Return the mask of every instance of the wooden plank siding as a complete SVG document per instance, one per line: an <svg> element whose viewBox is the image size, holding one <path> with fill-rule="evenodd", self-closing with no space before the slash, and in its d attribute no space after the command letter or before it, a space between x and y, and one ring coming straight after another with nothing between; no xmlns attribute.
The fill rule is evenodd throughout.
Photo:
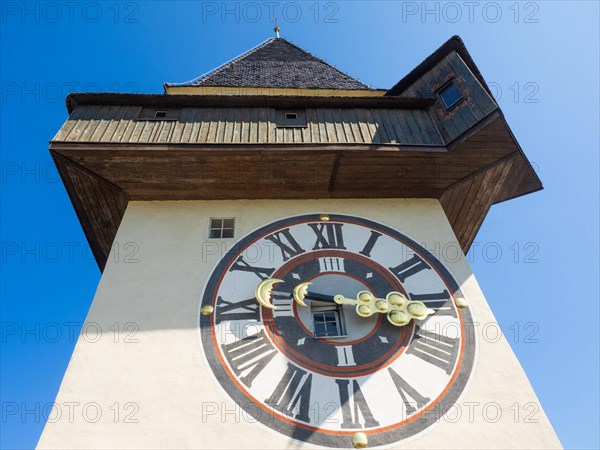
<svg viewBox="0 0 600 450"><path fill-rule="evenodd" d="M141 106L110 106L84 105L74 110L52 141L61 142L159 144L252 144L275 143L335 144L356 143L371 144L444 145L439 131L427 110L412 109L404 110L400 109L318 108L307 108L306 113L308 124L307 128L276 128L277 109L262 107L244 108L182 108L178 120L140 120Z"/></svg>
<svg viewBox="0 0 600 450"><path fill-rule="evenodd" d="M524 165L520 153L516 152L497 163L449 187L440 198L440 202L446 213L449 221L456 234L464 252L468 251L487 213L492 205L504 200L507 195L512 195L527 175L526 171L518 168Z"/></svg>
<svg viewBox="0 0 600 450"><path fill-rule="evenodd" d="M449 141L456 138L497 109L497 105L456 51L452 51L441 59L433 68L417 80L401 94L410 97L432 97L436 99L432 109L432 117L444 137ZM447 110L437 92L441 88L451 80L463 96L462 101L454 107Z"/></svg>
<svg viewBox="0 0 600 450"><path fill-rule="evenodd" d="M223 120L229 114L216 109L191 108L183 112L181 121L167 122L109 120L89 126L101 109L86 107L84 111L79 111L51 144L51 152L101 268L105 263L128 200L280 199L327 198L438 198L464 251L468 250L490 206L494 203L542 188L500 115L496 114L449 145L420 146L373 142L390 140L393 135L405 142L408 135L417 136L424 131L394 120L394 111L364 113L355 109L315 110L316 119L302 132L278 135L282 130L276 130L268 109L260 108L239 111L231 122ZM131 137L123 141L92 142L87 140L65 141L61 133L71 136L97 136L104 140L108 134ZM123 109L103 109L104 114L124 115ZM441 135L432 133L430 139L439 141ZM308 135L317 142L305 143ZM199 144L210 140L219 142Z"/></svg>
<svg viewBox="0 0 600 450"><path fill-rule="evenodd" d="M53 152L52 154L55 164L68 192L93 254L102 271L109 256L114 239L128 203L128 199L125 193L118 187L110 183L76 163Z"/></svg>

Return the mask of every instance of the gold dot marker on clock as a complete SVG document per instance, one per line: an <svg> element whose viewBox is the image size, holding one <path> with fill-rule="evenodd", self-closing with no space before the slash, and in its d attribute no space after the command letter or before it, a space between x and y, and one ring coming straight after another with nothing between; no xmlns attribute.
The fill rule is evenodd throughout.
<svg viewBox="0 0 600 450"><path fill-rule="evenodd" d="M359 449L366 448L368 444L368 440L366 434L362 432L356 432L352 437L352 443L354 447Z"/></svg>
<svg viewBox="0 0 600 450"><path fill-rule="evenodd" d="M206 305L201 308L201 314L206 316L212 314L214 310L213 306L209 305Z"/></svg>

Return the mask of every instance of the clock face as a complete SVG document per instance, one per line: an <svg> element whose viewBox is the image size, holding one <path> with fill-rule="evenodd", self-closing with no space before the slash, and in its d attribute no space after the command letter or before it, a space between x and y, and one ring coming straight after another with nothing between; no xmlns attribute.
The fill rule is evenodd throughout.
<svg viewBox="0 0 600 450"><path fill-rule="evenodd" d="M220 261L209 280L202 299L202 306L212 305L215 313L200 317L202 342L209 365L216 379L241 410L242 417L258 422L294 439L328 447L349 447L353 434L360 431L367 435L370 446L385 445L413 436L439 421L463 391L473 368L475 345L472 319L469 310L456 308L455 299L464 296L448 271L431 253L397 230L366 219L339 215L305 215L285 219L269 224L240 240ZM403 326L394 326L382 312L366 317L358 316L354 305L329 302L323 299L337 295L354 300L360 291L368 291L380 298L395 290L411 300L423 302L435 314ZM258 284L272 278L283 280L272 286L271 299L276 309L261 307L254 295ZM293 300L293 288L309 281L309 293L322 296L323 301L307 300L304 307Z"/></svg>

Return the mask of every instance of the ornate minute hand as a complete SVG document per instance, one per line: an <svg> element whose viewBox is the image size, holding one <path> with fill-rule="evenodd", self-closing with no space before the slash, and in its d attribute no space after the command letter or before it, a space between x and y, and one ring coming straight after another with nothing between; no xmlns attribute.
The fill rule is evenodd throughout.
<svg viewBox="0 0 600 450"><path fill-rule="evenodd" d="M309 282L298 284L293 290L293 297L297 304L307 307L305 300L319 301L347 305L353 305L357 314L362 317L369 317L376 313L386 314L388 321L395 326L405 326L412 320L423 320L435 312L422 302L410 300L400 292L393 291L387 294L385 298L379 298L368 291L360 291L355 299L347 298L340 294L332 296L308 291ZM265 279L256 287L256 298L262 306L272 309L277 309L271 302L271 292L273 285L284 281L277 279ZM465 307L467 303L463 304L456 304L460 307Z"/></svg>
<svg viewBox="0 0 600 450"><path fill-rule="evenodd" d="M338 294L333 296L309 292L307 287L312 283L306 282L298 285L293 291L293 297L296 302L303 306L307 306L304 300L313 300L331 302L338 304L342 304L355 305L357 314L362 317L368 317L376 313L385 313L389 322L395 326L403 326L408 324L412 320L422 320L435 312L431 309L427 308L425 304L419 301L412 301L405 297L402 293L394 291L387 294L385 298L378 298L368 291L360 291L357 295L357 299L351 299Z"/></svg>

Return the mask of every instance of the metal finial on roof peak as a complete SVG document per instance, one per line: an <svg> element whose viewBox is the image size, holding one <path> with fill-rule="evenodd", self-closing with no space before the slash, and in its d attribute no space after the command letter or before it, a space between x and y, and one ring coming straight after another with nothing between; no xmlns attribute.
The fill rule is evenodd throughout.
<svg viewBox="0 0 600 450"><path fill-rule="evenodd" d="M280 29L277 23L277 19L276 18L272 18L272 22L276 23L275 24L274 31L276 35L276 38L280 38Z"/></svg>

